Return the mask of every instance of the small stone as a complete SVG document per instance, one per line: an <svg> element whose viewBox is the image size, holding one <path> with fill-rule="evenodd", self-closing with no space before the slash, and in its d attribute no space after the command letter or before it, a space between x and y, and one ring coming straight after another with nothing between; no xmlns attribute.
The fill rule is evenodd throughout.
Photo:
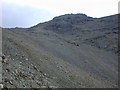
<svg viewBox="0 0 120 90"><path fill-rule="evenodd" d="M59 68L59 66L56 67Z"/></svg>
<svg viewBox="0 0 120 90"><path fill-rule="evenodd" d="M24 55L23 54L21 58L24 58L26 56Z"/></svg>
<svg viewBox="0 0 120 90"><path fill-rule="evenodd" d="M0 84L0 88L3 88L3 84Z"/></svg>
<svg viewBox="0 0 120 90"><path fill-rule="evenodd" d="M34 69L38 71L36 66L33 66Z"/></svg>
<svg viewBox="0 0 120 90"><path fill-rule="evenodd" d="M33 64L30 65L33 66Z"/></svg>
<svg viewBox="0 0 120 90"><path fill-rule="evenodd" d="M28 58L24 59L28 61Z"/></svg>
<svg viewBox="0 0 120 90"><path fill-rule="evenodd" d="M44 73L44 76L46 76L46 73Z"/></svg>
<svg viewBox="0 0 120 90"><path fill-rule="evenodd" d="M12 85L13 85L13 82L11 81L8 82Z"/></svg>
<svg viewBox="0 0 120 90"><path fill-rule="evenodd" d="M42 59L39 60L42 62Z"/></svg>
<svg viewBox="0 0 120 90"><path fill-rule="evenodd" d="M10 72L10 70L8 69L6 69L6 72Z"/></svg>
<svg viewBox="0 0 120 90"><path fill-rule="evenodd" d="M2 60L2 63L6 63L6 60Z"/></svg>
<svg viewBox="0 0 120 90"><path fill-rule="evenodd" d="M2 59L5 59L5 56L2 56Z"/></svg>

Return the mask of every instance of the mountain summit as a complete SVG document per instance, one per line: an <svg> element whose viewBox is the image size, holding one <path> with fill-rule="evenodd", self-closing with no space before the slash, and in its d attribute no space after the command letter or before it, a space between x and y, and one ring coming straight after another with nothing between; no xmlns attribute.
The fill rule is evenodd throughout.
<svg viewBox="0 0 120 90"><path fill-rule="evenodd" d="M104 50L115 52L113 53L118 53L117 43L118 35L117 37L118 29L118 14L110 16L100 18L96 18L88 17L87 15L83 14L64 14L66 15L59 16L54 18L50 21L40 24L36 25L37 26L32 27L33 29L37 28L41 28L45 30L52 31L59 34L70 35L72 35L73 38L70 39L74 40L79 43L80 42L82 41L83 42L96 47L102 49L106 49ZM111 44L112 43L114 44Z"/></svg>

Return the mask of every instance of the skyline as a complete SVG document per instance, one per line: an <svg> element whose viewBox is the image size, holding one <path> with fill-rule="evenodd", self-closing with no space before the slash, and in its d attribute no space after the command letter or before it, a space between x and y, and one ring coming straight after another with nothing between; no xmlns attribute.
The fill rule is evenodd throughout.
<svg viewBox="0 0 120 90"><path fill-rule="evenodd" d="M3 0L1 1L2 7L2 27L30 27L43 22L48 21L57 16L63 15L65 14L69 14L74 13L72 14L82 13L87 15L88 16L98 18L106 16L113 15L118 13L118 0L90 0L92 1L84 0L85 1L79 0L58 0L60 1L54 0L20 0Z"/></svg>

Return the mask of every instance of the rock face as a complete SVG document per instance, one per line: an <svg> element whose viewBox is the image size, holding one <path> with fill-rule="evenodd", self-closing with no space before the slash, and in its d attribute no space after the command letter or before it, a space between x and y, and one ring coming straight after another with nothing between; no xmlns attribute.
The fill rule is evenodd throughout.
<svg viewBox="0 0 120 90"><path fill-rule="evenodd" d="M118 77L117 63L118 57L117 59L117 54L119 54L118 47L118 19L118 15L114 15L106 17L100 18L95 18L89 17L84 14L67 14L53 18L53 20L43 23L41 23L33 27L29 28L19 28L3 29L3 55L1 56L2 60L3 68L3 87L8 88L12 87L13 88L29 87L36 88L70 88L95 87L99 88L100 87L104 88L105 87L117 87Z"/></svg>
<svg viewBox="0 0 120 90"><path fill-rule="evenodd" d="M94 46L98 48L108 50L106 51L111 51L115 53L117 53L117 49L118 51L116 44L117 46L118 35L117 37L118 33L118 15L116 15L100 18L95 18L89 17L84 14L67 14L69 15L65 15L53 18L53 20L46 23L44 27L44 29L49 30L54 30L52 31L59 33L67 35L66 34L77 36L75 37L77 38L72 38L76 40L74 41L81 42L81 38L83 42L90 45Z"/></svg>
<svg viewBox="0 0 120 90"><path fill-rule="evenodd" d="M56 32L62 33L66 33L70 32L70 33L74 32L75 29L73 25L86 23L86 22L95 20L91 17L88 17L84 14L74 14L76 15L72 14L67 14L69 15L65 15L53 18L53 20L47 23L47 26L46 24L45 29L50 30L54 30Z"/></svg>

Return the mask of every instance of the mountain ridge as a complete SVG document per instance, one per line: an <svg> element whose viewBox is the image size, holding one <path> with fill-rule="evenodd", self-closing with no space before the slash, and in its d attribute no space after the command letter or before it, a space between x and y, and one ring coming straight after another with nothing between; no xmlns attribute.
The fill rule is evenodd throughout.
<svg viewBox="0 0 120 90"><path fill-rule="evenodd" d="M61 16L65 18L59 19L55 18L51 21L40 24L30 28L3 28L3 55L3 84L7 87L38 87L42 87L46 88L50 87L67 88L82 88L82 87L86 88L91 87L97 88L104 87L102 88L109 87L117 87L118 83L118 65L117 67L118 61L118 20L117 15L115 15L101 19L94 19L90 17L89 20L85 14L80 17L84 18L78 20L79 14L76 18L73 14L72 17ZM71 23L72 20L75 23Z"/></svg>

